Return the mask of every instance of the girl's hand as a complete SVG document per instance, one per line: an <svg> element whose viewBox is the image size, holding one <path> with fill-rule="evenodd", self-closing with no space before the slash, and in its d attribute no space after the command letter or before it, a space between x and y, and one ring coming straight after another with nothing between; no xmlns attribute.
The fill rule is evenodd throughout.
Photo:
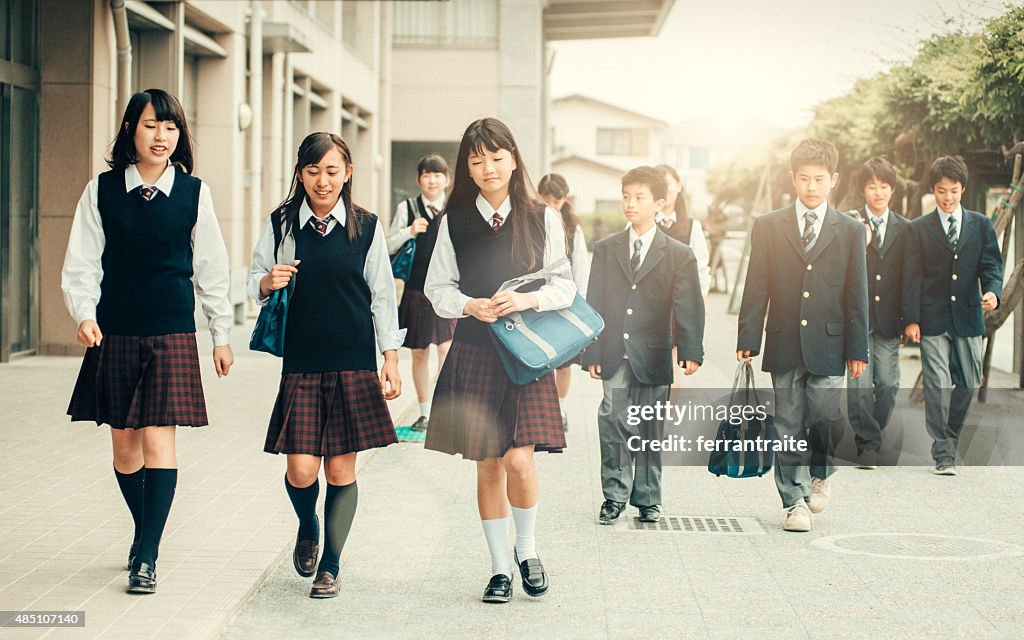
<svg viewBox="0 0 1024 640"><path fill-rule="evenodd" d="M463 310L466 314L486 323L493 323L498 317L491 299L478 298L469 300L465 305Z"/></svg>
<svg viewBox="0 0 1024 640"><path fill-rule="evenodd" d="M398 358L396 350L389 350L384 352L385 360L380 372L381 391L385 400L392 400L400 396L402 385L398 368Z"/></svg>
<svg viewBox="0 0 1024 640"><path fill-rule="evenodd" d="M523 311L529 309L534 309L539 306L539 302L533 293L521 293L516 291L506 290L492 296L491 301L494 306L497 316L504 316L514 312Z"/></svg>
<svg viewBox="0 0 1024 640"><path fill-rule="evenodd" d="M86 347L100 346L103 338L102 333L95 320L85 320L79 325L76 339L79 344Z"/></svg>
<svg viewBox="0 0 1024 640"><path fill-rule="evenodd" d="M228 375L229 370L233 364L234 360L233 353L230 345L213 347L213 359L218 377L224 377Z"/></svg>
<svg viewBox="0 0 1024 640"><path fill-rule="evenodd" d="M287 286L293 274L297 273L297 266L301 261L295 260L293 266L283 265L274 265L270 273L266 274L260 281L260 293L265 298L269 296L274 290L278 290Z"/></svg>

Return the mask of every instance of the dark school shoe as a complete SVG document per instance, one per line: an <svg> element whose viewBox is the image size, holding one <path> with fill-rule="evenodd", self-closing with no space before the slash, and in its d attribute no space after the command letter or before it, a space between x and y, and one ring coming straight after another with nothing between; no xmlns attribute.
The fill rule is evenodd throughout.
<svg viewBox="0 0 1024 640"><path fill-rule="evenodd" d="M135 594L151 594L156 592L157 585L155 571L155 566L145 562L141 562L136 565L134 563L129 576L127 592Z"/></svg>
<svg viewBox="0 0 1024 640"><path fill-rule="evenodd" d="M428 427L428 418L425 416L420 416L411 426L411 431L421 432L425 432Z"/></svg>
<svg viewBox="0 0 1024 640"><path fill-rule="evenodd" d="M539 597L545 594L549 588L549 584L545 570L539 558L529 558L521 562L519 561L517 551L514 551L514 558L516 563L519 568L523 589L530 597Z"/></svg>
<svg viewBox="0 0 1024 640"><path fill-rule="evenodd" d="M508 603L512 596L512 582L510 576L500 573L492 576L481 598L481 602L495 604Z"/></svg>
<svg viewBox="0 0 1024 640"><path fill-rule="evenodd" d="M618 502L610 500L605 500L601 507L599 517L599 523L603 525L609 525L614 523L625 508L625 503Z"/></svg>
<svg viewBox="0 0 1024 640"><path fill-rule="evenodd" d="M655 523L660 521L661 515L659 505L653 505L649 506L639 507L639 521L647 523Z"/></svg>
<svg viewBox="0 0 1024 640"><path fill-rule="evenodd" d="M297 532L295 545L293 551L293 565L298 574L303 577L312 577L316 571L319 549L318 540L300 540ZM317 517L317 529L319 538L319 520Z"/></svg>
<svg viewBox="0 0 1024 640"><path fill-rule="evenodd" d="M316 599L334 598L338 596L340 591L340 581L333 575L326 571L320 571L317 575L310 592L309 597Z"/></svg>

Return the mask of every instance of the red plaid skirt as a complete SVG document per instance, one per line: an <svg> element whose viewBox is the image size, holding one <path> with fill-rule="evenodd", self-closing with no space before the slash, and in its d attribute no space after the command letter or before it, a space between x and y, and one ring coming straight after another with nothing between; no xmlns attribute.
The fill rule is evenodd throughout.
<svg viewBox="0 0 1024 640"><path fill-rule="evenodd" d="M413 349L427 348L432 344L440 344L452 339L457 321L453 319L447 319L437 316L430 302L423 292L406 288L403 293L398 312L400 327L407 329L403 346Z"/></svg>
<svg viewBox="0 0 1024 640"><path fill-rule="evenodd" d="M174 425L200 427L208 424L195 333L179 333L154 336L135 336L105 335L100 346L89 348L86 352L67 412L73 421L92 421L119 429Z"/></svg>
<svg viewBox="0 0 1024 640"><path fill-rule="evenodd" d="M378 374L374 371L363 370L286 374L282 376L277 398L269 424L264 450L269 453L302 454L329 457L385 446L398 442L394 426L381 390Z"/></svg>
<svg viewBox="0 0 1024 640"><path fill-rule="evenodd" d="M455 340L436 383L425 448L452 454L461 454L465 459L476 460L502 456L511 448L534 444L536 451L560 452L566 445L559 404L553 375L549 374L530 384L521 386L511 384L494 346L469 344Z"/></svg>

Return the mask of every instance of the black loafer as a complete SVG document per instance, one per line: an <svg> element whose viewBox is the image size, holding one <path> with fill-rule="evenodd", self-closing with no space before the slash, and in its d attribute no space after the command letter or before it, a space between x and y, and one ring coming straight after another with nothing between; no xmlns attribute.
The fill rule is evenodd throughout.
<svg viewBox="0 0 1024 640"><path fill-rule="evenodd" d="M411 426L411 430L417 432L425 432L428 427L428 418L425 416L420 416Z"/></svg>
<svg viewBox="0 0 1024 640"><path fill-rule="evenodd" d="M512 582L510 577L504 574L495 574L490 580L481 598L482 602L487 603L508 603L512 595Z"/></svg>
<svg viewBox="0 0 1024 640"><path fill-rule="evenodd" d="M156 587L155 566L145 562L141 562L136 566L133 565L129 576L128 593L145 594L151 594L156 592Z"/></svg>
<svg viewBox="0 0 1024 640"><path fill-rule="evenodd" d="M539 558L529 558L519 563L517 552L514 552L514 557L519 569L523 588L527 595L534 597L538 597L543 595L547 592L549 585L546 573Z"/></svg>
<svg viewBox="0 0 1024 640"><path fill-rule="evenodd" d="M639 518L641 522L650 523L654 523L659 522L661 517L659 505L651 505L653 506L639 507Z"/></svg>
<svg viewBox="0 0 1024 640"><path fill-rule="evenodd" d="M317 565L319 549L318 540L300 540L297 533L295 545L293 551L293 565L298 574L303 577L311 577L314 575ZM319 521L317 518L317 529L319 538Z"/></svg>
<svg viewBox="0 0 1024 640"><path fill-rule="evenodd" d="M599 523L603 525L611 525L620 515L625 507L625 503L618 502L610 500L605 500L601 507L599 518Z"/></svg>

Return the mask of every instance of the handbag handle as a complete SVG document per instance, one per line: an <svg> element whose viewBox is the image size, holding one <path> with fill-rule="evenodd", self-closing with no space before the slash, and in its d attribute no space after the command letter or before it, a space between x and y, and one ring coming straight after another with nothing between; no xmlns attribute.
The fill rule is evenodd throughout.
<svg viewBox="0 0 1024 640"><path fill-rule="evenodd" d="M734 398L741 379L742 377L744 384L744 392L746 395L744 399L749 405L749 399L752 394L755 404L760 404L755 384L753 368L750 363L740 361L738 365L735 374L730 396L730 401Z"/></svg>
<svg viewBox="0 0 1024 640"><path fill-rule="evenodd" d="M569 262L568 256L563 256L549 265L535 272L514 278L504 282L498 289L496 293L506 290L514 290L519 287L541 279L548 281L563 267Z"/></svg>

